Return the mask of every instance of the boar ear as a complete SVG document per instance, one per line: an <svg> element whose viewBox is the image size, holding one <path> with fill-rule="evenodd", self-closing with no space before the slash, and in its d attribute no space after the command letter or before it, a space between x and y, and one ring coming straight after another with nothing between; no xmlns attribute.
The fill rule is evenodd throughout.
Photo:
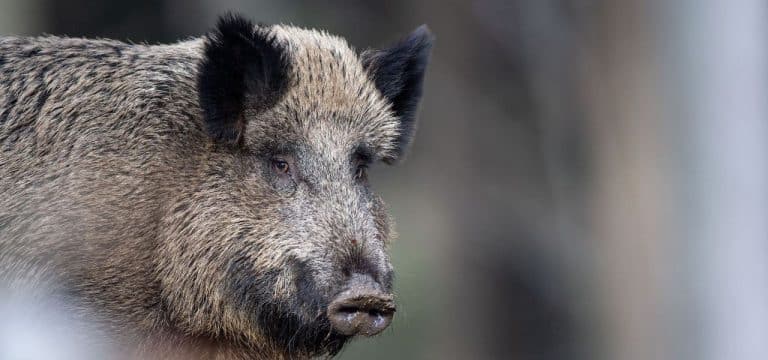
<svg viewBox="0 0 768 360"><path fill-rule="evenodd" d="M379 91L391 102L393 111L400 121L400 134L397 146L397 157L401 156L409 146L416 126L416 113L421 96L424 75L430 55L431 48L434 38L426 25L422 25L392 47L382 50L370 50L363 53L361 59L366 70L370 75Z"/></svg>
<svg viewBox="0 0 768 360"><path fill-rule="evenodd" d="M199 71L198 84L199 99L203 111L206 130L215 141L232 145L242 144L246 123L245 112L247 106L250 110L261 111L268 109L276 104L287 87L288 65L283 49L269 33L269 28L258 26L239 16L229 14L219 18L216 28L206 36L202 60Z"/></svg>

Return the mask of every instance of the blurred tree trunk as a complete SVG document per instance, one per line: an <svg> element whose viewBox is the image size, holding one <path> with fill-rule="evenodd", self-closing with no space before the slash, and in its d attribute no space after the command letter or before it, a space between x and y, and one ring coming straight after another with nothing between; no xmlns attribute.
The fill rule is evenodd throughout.
<svg viewBox="0 0 768 360"><path fill-rule="evenodd" d="M684 0L673 2L659 2L655 12L660 24L659 46L665 65L662 85L668 92L667 120L675 135L673 145L676 163L674 167L679 237L672 252L679 263L672 292L675 302L677 346L672 349L674 358L714 360L727 359L768 359L768 198L768 67L768 4L762 0Z"/></svg>
<svg viewBox="0 0 768 360"><path fill-rule="evenodd" d="M590 204L590 225L593 231L596 284L596 314L600 314L598 335L602 358L630 360L666 359L667 338L663 321L665 308L661 286L672 262L666 247L671 239L669 179L665 179L665 156L668 152L662 140L661 103L655 50L650 25L648 3L628 0L602 2L599 10L588 24L588 39L585 44L582 86L593 142L591 156L594 165Z"/></svg>

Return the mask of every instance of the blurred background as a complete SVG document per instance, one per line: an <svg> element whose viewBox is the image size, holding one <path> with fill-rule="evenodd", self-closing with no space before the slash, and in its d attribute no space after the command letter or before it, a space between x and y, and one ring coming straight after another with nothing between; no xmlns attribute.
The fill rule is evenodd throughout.
<svg viewBox="0 0 768 360"><path fill-rule="evenodd" d="M395 168L377 167L371 179L392 209L400 236L393 249L399 307L394 325L381 336L354 342L338 358L350 359L768 359L768 55L768 3L761 0L515 0L419 1L189 0L0 0L0 34L106 37L136 42L169 42L203 34L223 11L234 10L262 23L287 23L324 29L347 38L357 49L386 45L425 22L437 36L420 115L420 129L407 162Z"/></svg>

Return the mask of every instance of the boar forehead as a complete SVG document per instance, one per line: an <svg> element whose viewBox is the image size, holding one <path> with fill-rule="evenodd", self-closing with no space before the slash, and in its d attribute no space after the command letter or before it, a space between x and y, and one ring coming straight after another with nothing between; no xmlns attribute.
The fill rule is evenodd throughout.
<svg viewBox="0 0 768 360"><path fill-rule="evenodd" d="M364 69L356 52L348 46L345 40L326 33L284 26L274 26L271 31L290 59L290 87L280 102L273 108L263 113L246 112L249 127L246 140L255 146L263 146L265 142L290 143L306 143L320 153L346 156L358 146L364 145L374 158L383 158L395 155L399 130L398 120L392 113L389 102L384 99Z"/></svg>

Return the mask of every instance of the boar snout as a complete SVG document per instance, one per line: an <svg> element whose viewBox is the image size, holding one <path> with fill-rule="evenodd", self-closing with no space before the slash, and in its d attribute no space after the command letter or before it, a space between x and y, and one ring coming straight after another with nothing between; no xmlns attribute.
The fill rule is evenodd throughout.
<svg viewBox="0 0 768 360"><path fill-rule="evenodd" d="M343 335L357 335L372 336L379 333L388 327L392 320L395 310L393 295L383 291L381 286L369 275L353 274L350 278L344 290L328 306L327 315L334 329Z"/></svg>

